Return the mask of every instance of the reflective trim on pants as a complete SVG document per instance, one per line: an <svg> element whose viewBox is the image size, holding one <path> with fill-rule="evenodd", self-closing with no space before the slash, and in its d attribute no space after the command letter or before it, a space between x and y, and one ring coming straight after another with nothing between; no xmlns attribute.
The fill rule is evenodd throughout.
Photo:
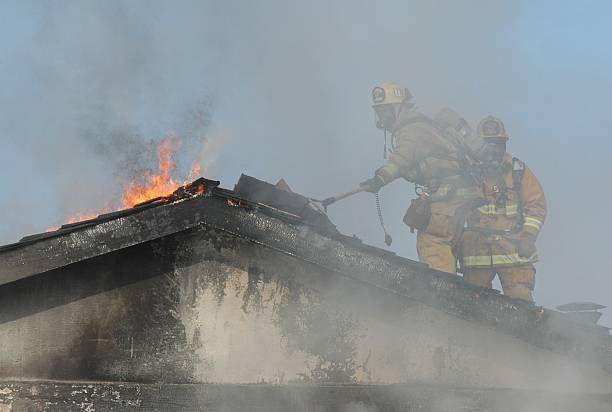
<svg viewBox="0 0 612 412"><path fill-rule="evenodd" d="M517 252L512 254L485 256L466 256L462 257L462 267L467 267L499 266L516 265L531 263L537 261L537 254L527 258L520 257Z"/></svg>

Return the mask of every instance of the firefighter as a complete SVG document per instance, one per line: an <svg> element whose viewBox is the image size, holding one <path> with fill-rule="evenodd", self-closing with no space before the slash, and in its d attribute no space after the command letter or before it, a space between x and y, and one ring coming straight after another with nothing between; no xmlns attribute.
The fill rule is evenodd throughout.
<svg viewBox="0 0 612 412"><path fill-rule="evenodd" d="M532 171L520 160L505 153L508 137L502 121L489 115L478 124L477 133L485 142L479 156L482 163L484 204L471 212L468 217L467 224L460 243L461 255L461 266L464 278L468 282L482 287L491 288L494 277L498 275L504 292L507 296L528 301L533 301L532 293L535 281L535 269L533 264L537 261L535 242L546 217L546 203L543 189Z"/></svg>
<svg viewBox="0 0 612 412"><path fill-rule="evenodd" d="M441 112L438 122L416 111L409 91L393 82L384 82L373 89L372 95L377 127L386 133L391 132L392 150L387 162L375 172L374 177L360 184L369 192L376 193L384 186L394 180L401 177L418 185L418 196L411 204L403 221L410 226L412 231L417 230L417 248L419 259L434 269L455 274L457 270L457 258L456 249L465 218L474 200L480 193L480 188L466 171L469 145L461 143L475 134L462 118L448 109Z"/></svg>

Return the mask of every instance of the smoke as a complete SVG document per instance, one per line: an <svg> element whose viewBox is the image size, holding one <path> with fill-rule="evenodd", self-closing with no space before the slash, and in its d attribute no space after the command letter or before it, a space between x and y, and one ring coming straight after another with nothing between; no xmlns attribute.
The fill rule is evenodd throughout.
<svg viewBox="0 0 612 412"><path fill-rule="evenodd" d="M0 239L7 242L25 233L41 230L70 212L93 208L117 193L121 181L151 166L154 143L172 129L185 140L180 158L184 174L193 156L203 160L205 172L211 156L220 160L213 172L230 188L242 171L272 182L283 176L294 190L318 198L344 192L366 178L382 163L382 135L374 128L368 92L379 80L394 79L405 84L414 94L417 105L427 114L447 105L463 113L473 125L488 113L503 118L511 135L510 152L526 161L543 183L551 211L539 242L540 258L535 298L547 307L575 300L590 300L610 305L610 280L605 268L612 266L608 237L612 197L607 190L612 174L610 163L611 48L607 1L581 6L558 2L418 1L390 1L375 5L367 1L285 2L268 0L257 2L149 1L146 5L120 2L58 2L3 6L0 45L4 58L0 73L9 85L0 92L1 161L3 166L0 212L3 220ZM373 197L363 194L330 207L330 215L341 230L383 248L383 234L377 223ZM414 239L400 221L412 193L411 185L397 181L382 191L384 217L395 240L393 251L415 259ZM201 142L214 136L201 153Z"/></svg>
<svg viewBox="0 0 612 412"><path fill-rule="evenodd" d="M221 79L225 93L220 97L217 119L232 130L233 141L225 147L221 181L230 186L242 171L272 182L283 176L293 189L319 199L346 191L367 178L382 164L383 134L375 129L368 92L380 80L395 79L410 88L421 111L430 114L447 105L464 114L473 126L488 113L502 117L511 136L509 152L526 161L542 182L549 201L550 214L538 243L540 255L535 296L539 303L552 307L569 301L586 300L612 305L608 292L610 283L604 269L612 264L605 250L610 226L606 211L610 209L612 197L600 188L609 186L610 118L605 112L612 102L612 49L604 40L611 33L600 13L611 6L599 2L577 12L570 4L545 3L540 4L473 1L468 4L446 1L387 2L374 8L370 2L303 2L299 4L265 1L236 8L230 3L220 8L235 30L226 34L228 67ZM358 236L368 242L384 248L382 231L378 225L374 199L366 193L331 206L329 214L343 232ZM411 185L398 181L381 191L385 220L395 240L393 251L416 259L414 240L400 220L413 194Z"/></svg>
<svg viewBox="0 0 612 412"><path fill-rule="evenodd" d="M14 14L31 24L30 31L22 40L25 44L11 55L13 65L2 70L5 76L19 69L22 73L0 100L3 148L2 152L15 160L7 164L3 180L6 196L1 203L0 211L9 225L3 226L0 238L4 243L29 232L39 231L76 213L100 210L118 199L125 183L142 177L145 170L157 168L157 144L170 133L181 141L177 157L179 178L186 178L192 162L203 158L202 147L207 145L207 160L215 160L217 144L206 144L214 106L214 79L206 66L215 58L214 44L203 53L201 47L206 46L208 26L194 23L185 26L159 20L162 15L168 20L184 14L166 13L162 4L146 10L116 2L103 3L91 2L68 3L57 2L19 7ZM18 20L7 24L9 28L19 24Z"/></svg>
<svg viewBox="0 0 612 412"><path fill-rule="evenodd" d="M41 231L75 212L93 210L118 197L123 183L156 166L156 144L170 132L180 137L179 174L186 177L193 160L200 166L202 176L219 179L229 189L243 172L274 183L283 176L294 190L317 199L348 191L382 164L383 136L375 127L368 97L372 86L391 78L409 87L419 108L428 115L447 105L464 114L472 125L490 113L503 119L511 136L509 151L527 162L544 186L551 212L538 243L540 251L535 299L548 307L574 300L590 300L612 306L609 245L612 167L609 161L612 95L612 53L609 24L610 4L603 1L580 5L560 2L420 1L312 1L308 2L160 1L145 2L94 1L23 3L0 6L0 75L4 81L0 93L0 244L13 241L25 234ZM413 318L379 324L391 311L381 307L371 315L371 329L388 335L379 348L365 339L358 360L380 365L372 380L407 381L411 373L455 385L461 380L481 386L489 370L500 386L523 371L526 384L560 392L589 391L575 369L546 355L521 358L504 336L491 345L489 332L471 333L472 326L430 314L427 308L416 309ZM269 382L285 383L305 368L308 355L295 349L289 356L269 312L245 322L236 291L245 292L242 277L220 308L206 291L198 302L192 318L185 320L190 337L202 329L206 355L220 361L214 369L204 362L198 371L200 379L255 382L265 374ZM330 217L343 233L356 235L368 243L385 248L373 197L363 193L330 207ZM414 238L400 220L413 194L411 185L397 181L382 190L384 219L395 241L392 251L416 259ZM251 346L268 350L265 357L252 356ZM370 405L356 403L347 410L370 411ZM531 410L545 410L549 403L535 401ZM457 349L457 335L473 352ZM228 351L227 339L232 338L235 354ZM438 408L453 411L452 400ZM269 369L257 370L264 358ZM601 322L611 324L609 314Z"/></svg>

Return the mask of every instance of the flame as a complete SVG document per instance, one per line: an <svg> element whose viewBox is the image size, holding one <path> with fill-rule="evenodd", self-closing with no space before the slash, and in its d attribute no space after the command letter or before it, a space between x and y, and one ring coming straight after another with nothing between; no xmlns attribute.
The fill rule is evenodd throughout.
<svg viewBox="0 0 612 412"><path fill-rule="evenodd" d="M182 184L172 178L173 174L176 172L177 166L174 157L179 147L179 142L175 133L171 132L160 143L157 152L159 172L154 174L152 171L145 171L142 180L128 182L121 197L120 207L126 209L152 199L168 197L180 186L189 187L190 185L186 182ZM98 215L111 212L118 209L108 206L101 210L96 212L92 211L85 213L78 213L68 218L67 223L75 223L96 218ZM199 162L194 161L189 174L188 182L195 180L200 175L201 169ZM205 189L203 185L194 189L193 192L198 193L204 193ZM48 232L58 230L60 227L53 227L46 230Z"/></svg>
<svg viewBox="0 0 612 412"><path fill-rule="evenodd" d="M77 213L69 217L65 224L71 224L80 222L88 220L95 219L98 215L102 213L106 213L112 211L109 209L105 209L104 211L98 212L93 212L93 211L85 213ZM61 226L48 227L50 228L45 229L45 232L52 232L60 229Z"/></svg>
<svg viewBox="0 0 612 412"><path fill-rule="evenodd" d="M188 178L188 181L192 181L194 180L201 175L201 168L200 164L196 161L195 160L192 164Z"/></svg>
<svg viewBox="0 0 612 412"><path fill-rule="evenodd" d="M174 160L174 155L178 148L178 144L176 140L170 139L165 139L160 142L158 150L159 170L159 174L153 174L149 171L145 172L143 183L137 182L130 182L127 186L122 197L122 204L123 208L129 208L148 200L169 195L181 185L171 177L176 168L176 163Z"/></svg>
<svg viewBox="0 0 612 412"><path fill-rule="evenodd" d="M103 212L90 212L86 213L78 213L70 217L66 223L66 224L70 224L88 220L93 219L94 219L101 213L105 213Z"/></svg>

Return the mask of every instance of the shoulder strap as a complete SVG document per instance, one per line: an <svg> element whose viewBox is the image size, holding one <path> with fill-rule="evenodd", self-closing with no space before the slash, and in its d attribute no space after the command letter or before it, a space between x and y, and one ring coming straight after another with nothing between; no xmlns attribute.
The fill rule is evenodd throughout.
<svg viewBox="0 0 612 412"><path fill-rule="evenodd" d="M518 158L514 157L512 160L512 172L513 186L516 186L517 191L521 191L519 190L522 189L522 182L525 170L525 163Z"/></svg>
<svg viewBox="0 0 612 412"><path fill-rule="evenodd" d="M513 187L517 194L518 208L518 219L516 223L516 228L519 229L521 228L524 222L523 197L522 188L522 184L525 171L525 163L519 159L513 156L512 163L512 173Z"/></svg>
<svg viewBox="0 0 612 412"><path fill-rule="evenodd" d="M519 159L515 157L514 156L512 160L513 162L513 170L515 171L519 171L524 172L525 168L525 163Z"/></svg>

